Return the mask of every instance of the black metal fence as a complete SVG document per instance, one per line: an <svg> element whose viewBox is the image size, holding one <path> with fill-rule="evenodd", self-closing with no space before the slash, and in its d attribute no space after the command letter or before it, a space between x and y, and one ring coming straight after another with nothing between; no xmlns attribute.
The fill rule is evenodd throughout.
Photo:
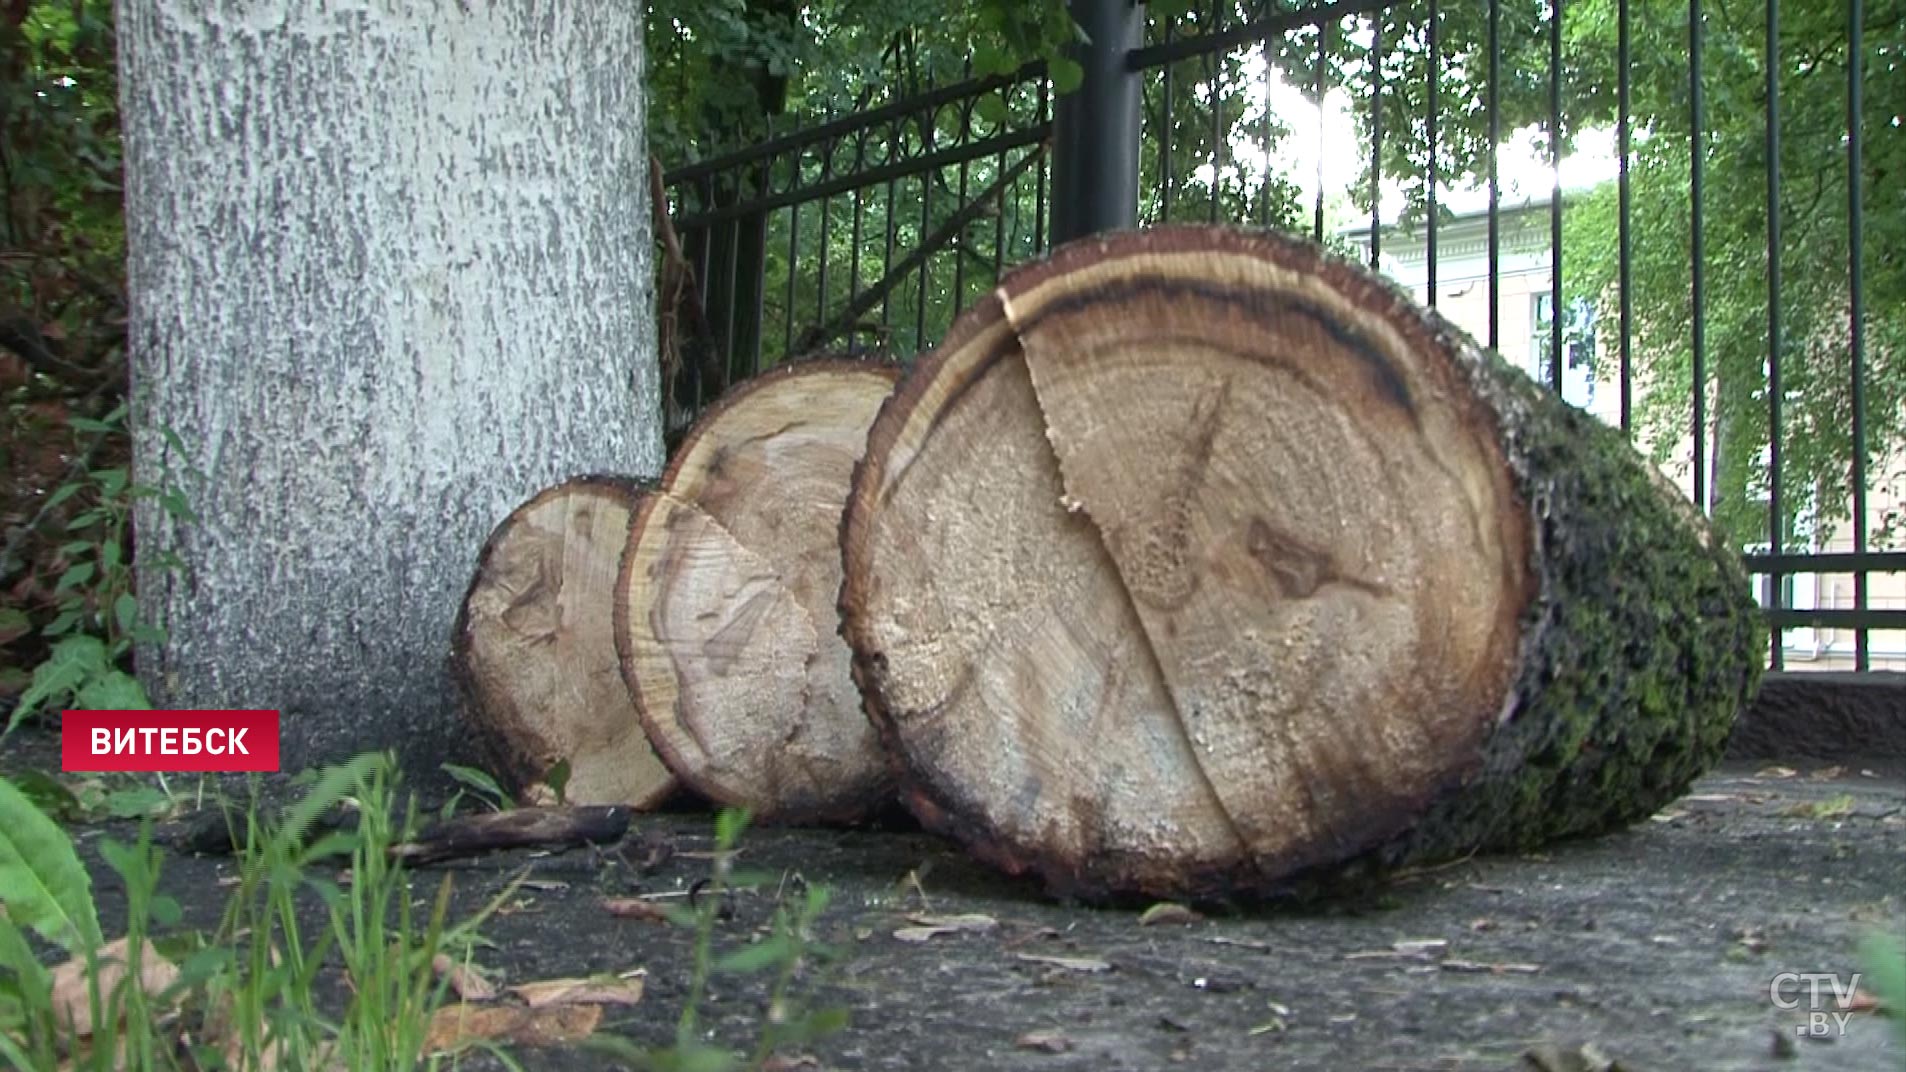
<svg viewBox="0 0 1906 1072"><path fill-rule="evenodd" d="M668 173L669 204L708 313L701 395L792 355L821 348L911 355L931 347L958 312L1010 267L1043 254L1057 219L1097 184L1137 179L1127 222L1219 221L1300 231L1365 258L1554 390L1627 432L1741 548L1770 611L1773 667L1906 668L1906 554L1892 549L1906 475L1906 192L1906 11L1849 0L1806 6L1772 0L1571 0L1453 5L1432 0L1348 0L1295 7L1228 0L1156 0L1133 47L1094 37L1139 95L1137 140L1117 128L1053 133L1068 121L1040 66L863 107L748 149ZM1055 144L1073 152L1116 145L1108 173L1054 166ZM1075 0L1074 9L1105 16L1118 0Z"/></svg>

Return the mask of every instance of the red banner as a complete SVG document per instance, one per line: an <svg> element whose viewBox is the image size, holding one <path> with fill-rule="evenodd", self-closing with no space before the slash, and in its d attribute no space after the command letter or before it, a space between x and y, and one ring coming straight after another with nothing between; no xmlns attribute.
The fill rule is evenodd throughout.
<svg viewBox="0 0 1906 1072"><path fill-rule="evenodd" d="M277 772L280 764L280 718L277 710L168 710L112 711L66 710L62 719L62 770L70 772Z"/></svg>

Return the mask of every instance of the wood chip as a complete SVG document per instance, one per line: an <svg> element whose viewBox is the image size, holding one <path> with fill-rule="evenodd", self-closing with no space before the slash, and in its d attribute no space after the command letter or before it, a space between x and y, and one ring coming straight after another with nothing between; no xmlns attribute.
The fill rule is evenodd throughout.
<svg viewBox="0 0 1906 1072"><path fill-rule="evenodd" d="M938 936L963 933L987 933L998 929L998 921L992 917L981 914L971 914L940 916L916 914L907 917L913 926L903 927L895 930L894 937L901 941L917 943L927 941Z"/></svg>
<svg viewBox="0 0 1906 1072"><path fill-rule="evenodd" d="M1022 961L1050 966L1081 973L1105 973L1113 970L1113 965L1104 960L1090 957L1070 957L1022 953L1018 953L1014 956Z"/></svg>
<svg viewBox="0 0 1906 1072"><path fill-rule="evenodd" d="M587 978L566 978L538 981L510 987L508 991L520 997L531 1009L567 1005L633 1005L641 1002L644 992L644 976L632 973L624 976L599 976Z"/></svg>
<svg viewBox="0 0 1906 1072"><path fill-rule="evenodd" d="M1529 963L1489 963L1455 959L1445 959L1438 966L1441 970L1458 973L1517 974L1539 974L1543 969L1541 965Z"/></svg>
<svg viewBox="0 0 1906 1072"><path fill-rule="evenodd" d="M1069 1053L1074 1047L1072 1040L1059 1030L1038 1030L1023 1034L1015 1040L1015 1046L1022 1049L1053 1054Z"/></svg>
<svg viewBox="0 0 1906 1072"><path fill-rule="evenodd" d="M523 1046L543 1046L577 1042L592 1035L602 1019L602 1006L590 1004L572 1004L535 1008L513 1005L476 1005L458 1003L438 1009L431 1019L423 1046L425 1054L451 1052L484 1041Z"/></svg>
<svg viewBox="0 0 1906 1072"><path fill-rule="evenodd" d="M433 971L446 979L451 990L463 1000L470 1002L480 1002L492 1000L498 995L495 985L481 975L474 966L456 960L444 953L437 953L432 960Z"/></svg>
<svg viewBox="0 0 1906 1072"><path fill-rule="evenodd" d="M659 902L633 897L604 898L601 905L610 915L619 918L665 923L670 921L668 911Z"/></svg>

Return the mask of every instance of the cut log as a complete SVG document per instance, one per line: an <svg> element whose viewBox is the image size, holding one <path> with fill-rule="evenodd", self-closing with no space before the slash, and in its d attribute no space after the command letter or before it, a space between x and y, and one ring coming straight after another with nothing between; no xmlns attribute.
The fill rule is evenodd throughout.
<svg viewBox="0 0 1906 1072"><path fill-rule="evenodd" d="M1652 813L1718 757L1731 720L1758 680L1763 633L1741 567L1701 518L1614 432L1573 410L1363 269L1294 239L1214 228L1170 228L1077 243L1011 275L918 364L874 423L844 521L843 627L870 713L901 765L901 796L928 826L961 836L979 856L1073 894L1200 895L1261 891L1600 830Z"/></svg>
<svg viewBox="0 0 1906 1072"><path fill-rule="evenodd" d="M565 799L576 804L652 807L672 794L676 781L650 746L621 673L612 632L614 583L641 487L614 477L578 477L538 494L499 524L484 548L453 634L453 673L462 694L462 711L498 772L515 789L531 794L559 762L570 763Z"/></svg>
<svg viewBox="0 0 1906 1072"><path fill-rule="evenodd" d="M839 630L840 520L854 467L863 451L867 428L899 375L893 366L841 360L806 360L756 378L731 391L693 425L664 476L661 490L638 508L616 590L616 637L624 672L651 740L684 783L711 799L778 821L851 821L892 796L887 762L861 706Z"/></svg>

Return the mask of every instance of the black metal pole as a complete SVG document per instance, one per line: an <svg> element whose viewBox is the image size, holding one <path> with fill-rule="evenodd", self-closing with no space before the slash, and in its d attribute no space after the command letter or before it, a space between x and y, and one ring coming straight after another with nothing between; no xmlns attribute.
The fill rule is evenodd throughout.
<svg viewBox="0 0 1906 1072"><path fill-rule="evenodd" d="M1089 40L1073 52L1085 75L1078 90L1057 97L1053 130L1053 192L1051 200L1052 239L1055 244L1090 234L1135 226L1137 213L1141 80L1127 64L1127 54L1143 42L1143 7L1132 0L1071 0L1071 12Z"/></svg>

